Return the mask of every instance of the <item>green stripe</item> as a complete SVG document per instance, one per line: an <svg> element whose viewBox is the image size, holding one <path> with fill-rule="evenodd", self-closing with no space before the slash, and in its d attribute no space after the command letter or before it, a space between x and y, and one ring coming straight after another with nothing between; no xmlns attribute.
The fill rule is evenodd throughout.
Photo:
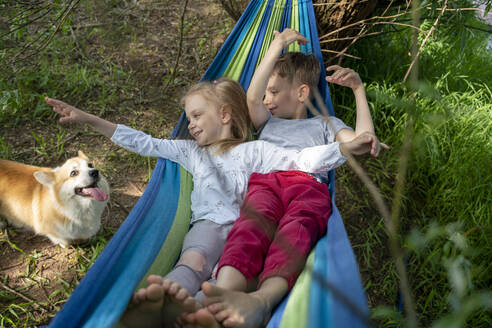
<svg viewBox="0 0 492 328"><path fill-rule="evenodd" d="M280 29L282 17L285 6L286 0L277 0L273 5L272 11L268 22L267 29L266 29L263 41L256 65L257 67L265 55L274 37L274 31Z"/></svg>
<svg viewBox="0 0 492 328"><path fill-rule="evenodd" d="M292 3L292 11L291 15L290 28L296 30L296 31L300 31L299 18L299 8L298 1L293 0ZM288 48L288 52L297 52L301 51L300 45L296 42L290 44Z"/></svg>
<svg viewBox="0 0 492 328"><path fill-rule="evenodd" d="M304 269L293 288L281 320L280 328L290 328L307 327L308 322L309 300L309 294L312 277L310 270L306 269L307 268L313 268L314 264L314 249L310 254L308 258Z"/></svg>
<svg viewBox="0 0 492 328"><path fill-rule="evenodd" d="M148 271L137 287L138 288L147 287L146 278L151 274L163 276L169 272L174 266L180 254L184 237L189 229L191 214L191 191L193 187L192 175L180 166L180 186L178 206L172 226L156 258Z"/></svg>
<svg viewBox="0 0 492 328"><path fill-rule="evenodd" d="M261 20L266 8L266 1L261 6L261 7L248 30L245 36L224 73L224 77L225 76L238 81L240 77L247 59L248 55L250 51L256 34L260 25Z"/></svg>

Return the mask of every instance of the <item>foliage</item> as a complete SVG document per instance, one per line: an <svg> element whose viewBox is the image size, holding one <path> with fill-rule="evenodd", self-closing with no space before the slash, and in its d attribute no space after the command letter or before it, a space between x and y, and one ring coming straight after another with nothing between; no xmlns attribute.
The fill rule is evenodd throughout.
<svg viewBox="0 0 492 328"><path fill-rule="evenodd" d="M490 35L470 26L487 28L471 14L460 14L448 18L423 48L419 62L420 83L415 90L401 82L411 60L408 55L411 45L411 31L383 34L376 38L359 41L352 51L363 59L359 61L349 60L343 64L357 70L366 82L377 133L382 140L394 148L380 160L369 161L366 165L373 180L377 182L387 200L392 198L394 180L387 178L398 170L398 160L404 138L412 137L412 148L407 174L401 221L402 232L401 239L406 255L407 265L421 325L437 327L489 326L492 295L490 291L492 252L492 206L491 202L492 164L490 160L492 152L492 91L492 55L488 43ZM392 273L382 280L378 274L369 272L365 282L378 299L395 299L398 282ZM331 89L337 114L347 122L354 122L353 97L348 90ZM368 226L367 240L360 256L368 263L378 261L374 255L384 244L384 230ZM403 320L402 316L379 304L373 311L374 318L382 325L392 325ZM359 213L371 213L372 221L379 222L379 215L373 212L374 205L358 199L361 195L350 195ZM413 117L411 137L405 134L405 128ZM430 28L431 20L423 20L420 27L426 31ZM341 178L341 184L350 183L346 178Z"/></svg>

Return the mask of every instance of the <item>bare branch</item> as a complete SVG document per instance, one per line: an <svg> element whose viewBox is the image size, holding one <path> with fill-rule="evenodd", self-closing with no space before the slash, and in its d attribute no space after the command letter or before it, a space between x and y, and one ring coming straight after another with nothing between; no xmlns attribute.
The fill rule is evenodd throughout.
<svg viewBox="0 0 492 328"><path fill-rule="evenodd" d="M383 219L389 240L390 252L394 261L399 278L400 290L405 300L405 307L411 326L416 326L417 321L416 316L415 307L411 290L409 284L408 276L403 259L403 253L399 245L397 223L399 216L399 207L393 208L393 214L389 211L381 194L377 186L371 180L365 171L353 156L349 154L347 157L347 162L367 188L376 205L379 212ZM409 158L410 148L410 134L407 134L405 139L409 143L404 145L400 158L399 185L395 191L399 204L401 203L401 197L403 188L405 181L406 169ZM322 98L317 90L314 90L314 97L324 113L328 112ZM306 104L311 112L319 117L320 113L309 100ZM325 121L331 126L332 124L328 116L322 115ZM411 120L407 127L407 131L411 132L412 122Z"/></svg>
<svg viewBox="0 0 492 328"><path fill-rule="evenodd" d="M422 42L418 51L415 55L406 73L402 82L405 83L412 69L419 57L422 51L424 46L432 33L437 26L440 19L444 13L447 6L447 0L445 0L444 5L439 15L435 21L433 25L429 30L426 36Z"/></svg>
<svg viewBox="0 0 492 328"><path fill-rule="evenodd" d="M356 56L345 53L342 51L337 51L325 49L321 49L322 52L329 53L333 53L337 54L336 58L337 57L341 55L343 55L352 58L357 59L361 59L361 58Z"/></svg>
<svg viewBox="0 0 492 328"><path fill-rule="evenodd" d="M67 7L59 16L56 20L56 21L60 21L59 22L54 31L47 37L45 37L43 43L34 50L34 51L27 55L21 58L24 60L33 56L41 52L48 45L59 30L65 21L68 16L69 13L77 6L80 1L81 0L73 0ZM15 62L19 60L16 60L19 58L22 52L22 50L16 54L13 58L14 63ZM26 49L25 47L22 49Z"/></svg>
<svg viewBox="0 0 492 328"><path fill-rule="evenodd" d="M171 77L168 79L166 84L164 88L164 92L166 91L171 81L174 80L179 62L179 60L181 56L183 39L184 27L184 19L188 4L188 0L186 0L184 5L180 23L180 35L178 49L178 54L177 54L175 63L174 68L171 74Z"/></svg>

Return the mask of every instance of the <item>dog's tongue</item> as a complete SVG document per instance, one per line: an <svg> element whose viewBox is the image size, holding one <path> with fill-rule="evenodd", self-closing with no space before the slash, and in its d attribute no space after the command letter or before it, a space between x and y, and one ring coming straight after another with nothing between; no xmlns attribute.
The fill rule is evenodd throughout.
<svg viewBox="0 0 492 328"><path fill-rule="evenodd" d="M99 188L83 188L82 191L84 194L89 195L98 201L104 201L108 199L108 195L102 190Z"/></svg>

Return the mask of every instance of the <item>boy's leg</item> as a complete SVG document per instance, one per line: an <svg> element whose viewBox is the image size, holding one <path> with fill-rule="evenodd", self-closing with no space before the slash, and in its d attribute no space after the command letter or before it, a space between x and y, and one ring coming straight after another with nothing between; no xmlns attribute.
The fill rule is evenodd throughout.
<svg viewBox="0 0 492 328"><path fill-rule="evenodd" d="M260 285L270 277L278 276L286 279L290 290L304 266L308 255L315 244L326 231L328 219L331 213L331 200L327 186L314 180L309 177L300 179L289 177L284 186L284 192L281 197L286 209L285 215L280 219L277 231L265 259L263 271L260 275Z"/></svg>
<svg viewBox="0 0 492 328"><path fill-rule="evenodd" d="M227 238L226 245L219 262L217 281L217 286L227 289L246 291L259 273L263 265L264 258L269 247L276 229L278 218L282 216L284 209L278 197L278 184L273 174L253 174L250 178L249 189L240 212L240 216L235 222Z"/></svg>

